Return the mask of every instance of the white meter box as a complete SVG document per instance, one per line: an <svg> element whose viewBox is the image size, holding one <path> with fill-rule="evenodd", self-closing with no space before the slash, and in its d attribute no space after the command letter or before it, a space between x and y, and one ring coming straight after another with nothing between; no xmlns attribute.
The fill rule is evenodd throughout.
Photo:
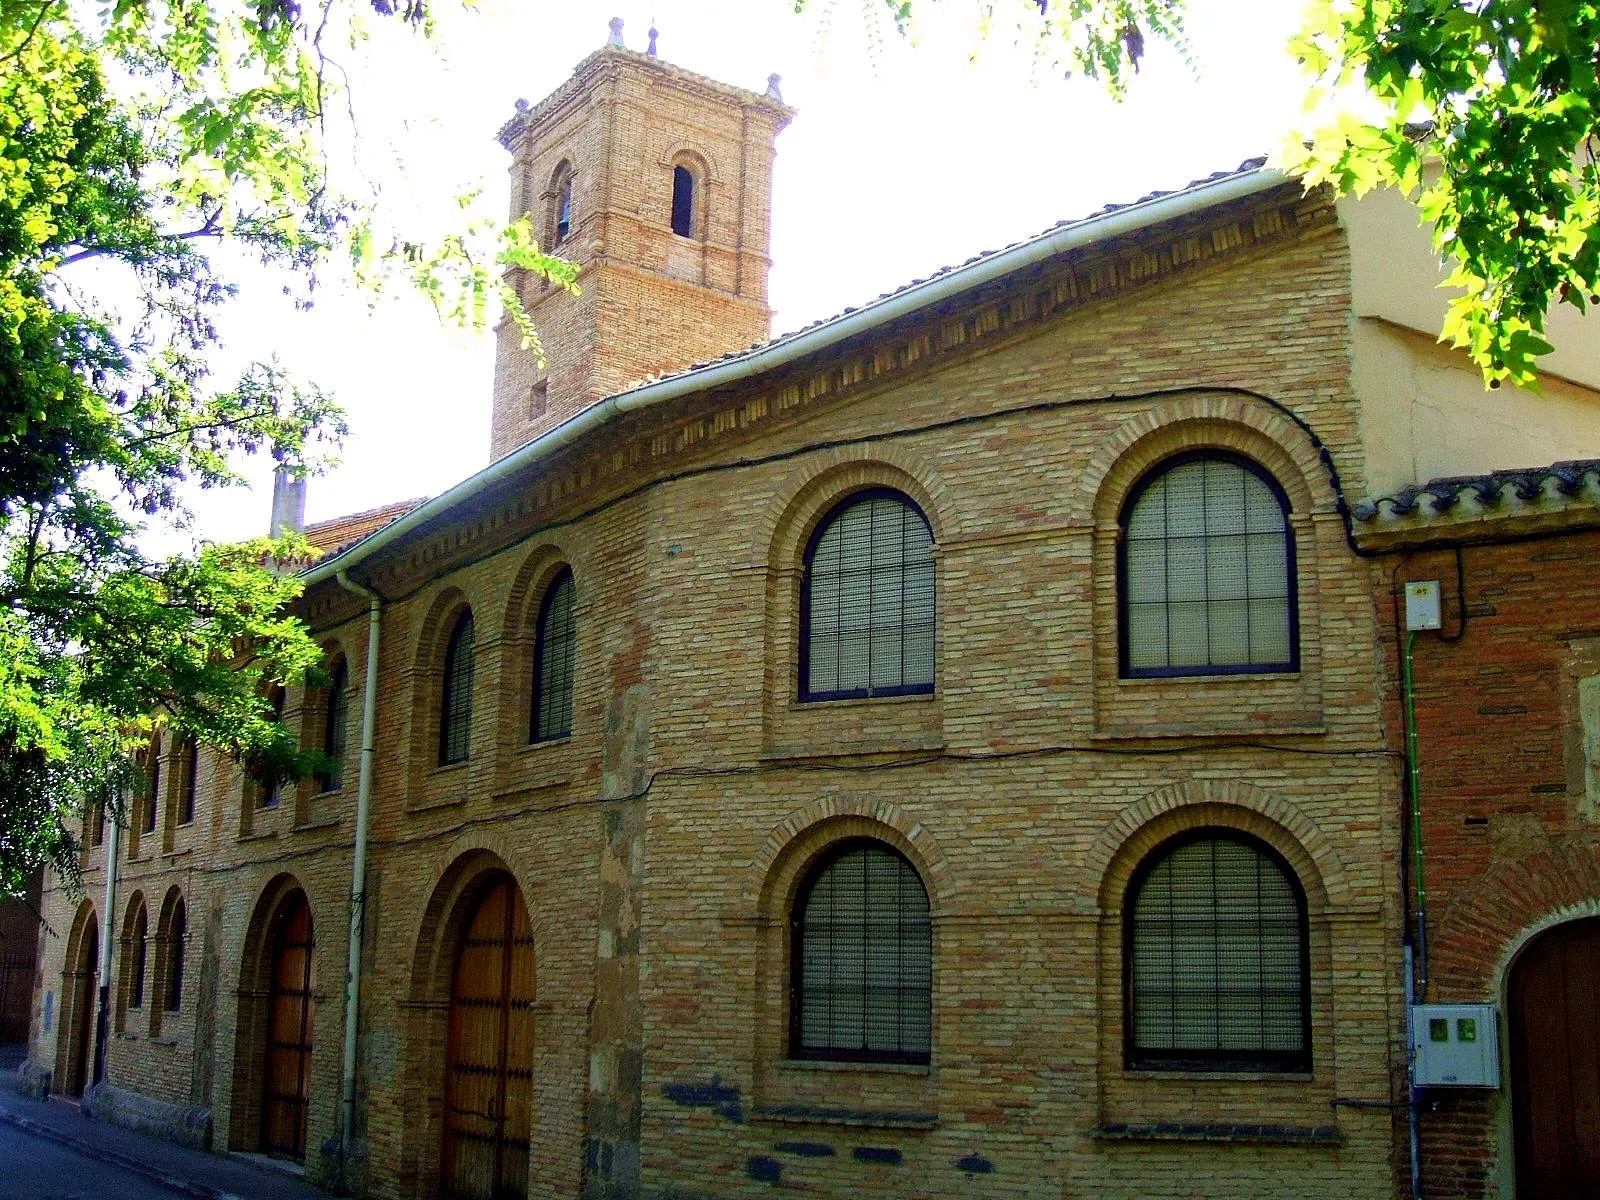
<svg viewBox="0 0 1600 1200"><path fill-rule="evenodd" d="M1494 1005L1462 1005L1429 1004L1414 1006L1412 1010L1412 1038L1414 1054L1414 1083L1418 1086L1472 1087L1498 1089L1500 1082L1497 1009Z"/></svg>

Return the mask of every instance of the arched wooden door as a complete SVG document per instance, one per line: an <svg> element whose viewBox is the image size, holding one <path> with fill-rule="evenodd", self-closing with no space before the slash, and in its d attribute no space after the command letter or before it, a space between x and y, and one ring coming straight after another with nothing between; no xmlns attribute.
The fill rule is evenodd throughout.
<svg viewBox="0 0 1600 1200"><path fill-rule="evenodd" d="M448 1028L441 1174L442 1192L455 1200L522 1200L527 1197L531 1124L535 982L533 937L520 891L511 876L501 873L489 880L463 928L453 971Z"/></svg>
<svg viewBox="0 0 1600 1200"><path fill-rule="evenodd" d="M1516 960L1509 991L1509 1017L1518 1200L1591 1200L1600 1194L1600 917L1562 924L1535 939Z"/></svg>
<svg viewBox="0 0 1600 1200"><path fill-rule="evenodd" d="M270 946L270 982L264 1057L261 1148L266 1152L303 1160L306 1146L313 1024L312 970L313 928L311 913L304 893L297 890L283 901L275 917Z"/></svg>
<svg viewBox="0 0 1600 1200"><path fill-rule="evenodd" d="M99 957L98 922L91 915L81 937L77 962L73 964L71 1021L73 1022L69 1042L67 1070L64 1085L65 1095L82 1095L89 1081L89 1069L95 1032L95 1018L98 995L98 975Z"/></svg>

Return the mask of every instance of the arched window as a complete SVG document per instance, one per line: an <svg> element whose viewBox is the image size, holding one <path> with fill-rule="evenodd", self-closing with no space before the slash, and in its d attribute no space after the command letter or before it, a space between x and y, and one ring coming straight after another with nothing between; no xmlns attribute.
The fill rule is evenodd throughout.
<svg viewBox="0 0 1600 1200"><path fill-rule="evenodd" d="M914 867L899 853L885 844L866 838L845 841L826 853L801 884L792 915L791 1055L796 1058L928 1063L931 1045L932 949L928 895Z"/></svg>
<svg viewBox="0 0 1600 1200"><path fill-rule="evenodd" d="M346 748L348 705L347 691L348 683L347 661L341 654L333 663L330 672L330 681L325 693L323 709L322 752L329 762L317 777L318 790L325 793L339 790L342 786L343 761Z"/></svg>
<svg viewBox="0 0 1600 1200"><path fill-rule="evenodd" d="M178 825L185 825L194 821L199 763L199 746L197 740L190 738L184 743L183 754L183 777L181 781Z"/></svg>
<svg viewBox="0 0 1600 1200"><path fill-rule="evenodd" d="M673 188L671 214L671 228L676 235L687 238L695 237L696 192L696 180L694 171L688 166L679 164L673 168Z"/></svg>
<svg viewBox="0 0 1600 1200"><path fill-rule="evenodd" d="M141 901L137 908L127 934L127 947L128 995L127 1008L132 1009L141 1009L144 1003L148 924L147 908Z"/></svg>
<svg viewBox="0 0 1600 1200"><path fill-rule="evenodd" d="M185 903L180 897L175 903L170 917L166 938L166 969L163 984L163 1006L166 1012L178 1012L181 1007L184 976L187 924Z"/></svg>
<svg viewBox="0 0 1600 1200"><path fill-rule="evenodd" d="M272 808L277 806L280 799L281 781L274 777L259 781L257 808ZM281 723L284 715L286 696L285 690L280 686L272 685L268 697L271 710L271 720L275 723Z"/></svg>
<svg viewBox="0 0 1600 1200"><path fill-rule="evenodd" d="M444 765L465 761L470 753L474 659L474 625L471 611L467 610L458 618L449 640L444 660L444 675L439 728L439 764Z"/></svg>
<svg viewBox="0 0 1600 1200"><path fill-rule="evenodd" d="M157 810L160 799L162 744L159 732L152 737L149 749L149 772L148 795L144 808L143 832L147 834L154 833L157 825Z"/></svg>
<svg viewBox="0 0 1600 1200"><path fill-rule="evenodd" d="M1288 499L1279 484L1259 465L1235 454L1207 451L1170 459L1137 484L1123 510L1120 560L1122 672L1125 676L1208 674L1297 670L1298 656L1294 542L1288 523Z"/></svg>
<svg viewBox="0 0 1600 1200"><path fill-rule="evenodd" d="M800 657L800 699L817 700L932 692L934 684L934 573L932 529L919 509L905 496L886 490L851 496L821 523L806 555Z"/></svg>
<svg viewBox="0 0 1600 1200"><path fill-rule="evenodd" d="M563 568L547 588L540 607L535 647L530 740L536 742L565 738L571 734L576 646L575 585L571 569Z"/></svg>
<svg viewBox="0 0 1600 1200"><path fill-rule="evenodd" d="M1309 959L1306 905L1303 890L1289 865L1263 842L1232 830L1207 829L1180 835L1159 846L1134 874L1125 908L1125 1051L1132 1067L1216 1070L1310 1070Z"/></svg>
<svg viewBox="0 0 1600 1200"><path fill-rule="evenodd" d="M559 245L567 238L571 230L573 181L571 165L564 161L557 166L552 178L551 247Z"/></svg>

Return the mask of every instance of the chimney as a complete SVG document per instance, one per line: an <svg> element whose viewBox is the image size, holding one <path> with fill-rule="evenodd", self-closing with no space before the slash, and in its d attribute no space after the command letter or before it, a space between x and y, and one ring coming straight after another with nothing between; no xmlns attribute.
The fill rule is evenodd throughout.
<svg viewBox="0 0 1600 1200"><path fill-rule="evenodd" d="M305 528L306 478L293 476L288 468L280 466L275 471L269 536L276 537L285 532L303 533Z"/></svg>

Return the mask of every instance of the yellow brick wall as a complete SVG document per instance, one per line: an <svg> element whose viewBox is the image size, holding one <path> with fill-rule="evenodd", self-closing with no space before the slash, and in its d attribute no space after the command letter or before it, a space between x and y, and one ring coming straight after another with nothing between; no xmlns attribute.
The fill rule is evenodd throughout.
<svg viewBox="0 0 1600 1200"><path fill-rule="evenodd" d="M1390 1115L1365 1105L1388 1100L1396 1068L1395 771L1383 740L1368 574L1346 548L1314 431L1337 465L1360 460L1348 375L1346 251L1326 211L1285 193L1270 200L1299 224L1224 213L1269 231L1253 242L1185 227L1172 236L1214 248L1147 282L1093 259L896 330L859 353L881 373L819 363L819 372L644 418L463 509L457 522L393 549L369 573L384 595L358 1114L374 1195L420 1197L436 1184L452 916L479 871L509 868L528 905L537 958L532 1195L751 1195L779 1183L827 1195L1384 1197L1395 1193ZM1121 889L1143 853L1172 831L1215 822L1254 832L1280 850L1302 879L1311 910L1313 1069L1306 1077L1172 1074L1124 1069L1121 1053ZM352 732L343 792L240 818L241 781L222 771L174 851L128 865L120 894L182 886L190 904L192 978L212 962L215 1012L185 1014L166 1047L137 1036L116 1044L111 1076L176 1099L208 1094L220 1145L252 1145L238 1096L254 1086L234 1033L251 917L286 872L306 887L316 921L318 1002L310 1145L337 1135L338 1060L364 615L359 600L326 586L305 598L309 619L350 655ZM1289 494L1298 553L1302 670L1285 676L1120 680L1116 671L1115 535L1118 503L1145 466L1196 444L1236 448L1268 464ZM796 1065L785 1058L788 891L808 856L836 838L869 831L903 849L929 886L934 926L934 1049L928 1068ZM937 689L928 697L802 705L794 700L800 554L830 503L866 485L896 485L923 506L937 535ZM531 619L559 564L572 565L579 601L578 679L571 739L526 745ZM477 628L472 756L464 765L435 766L441 641L460 606L471 605ZM61 989L66 950L61 938L47 946L43 988ZM72 906L55 890L46 905L56 928L70 927ZM1084 283L1104 267L1117 282L1098 298ZM95 851L85 880L97 904L102 875ZM55 1054L36 1017L34 1056Z"/></svg>

